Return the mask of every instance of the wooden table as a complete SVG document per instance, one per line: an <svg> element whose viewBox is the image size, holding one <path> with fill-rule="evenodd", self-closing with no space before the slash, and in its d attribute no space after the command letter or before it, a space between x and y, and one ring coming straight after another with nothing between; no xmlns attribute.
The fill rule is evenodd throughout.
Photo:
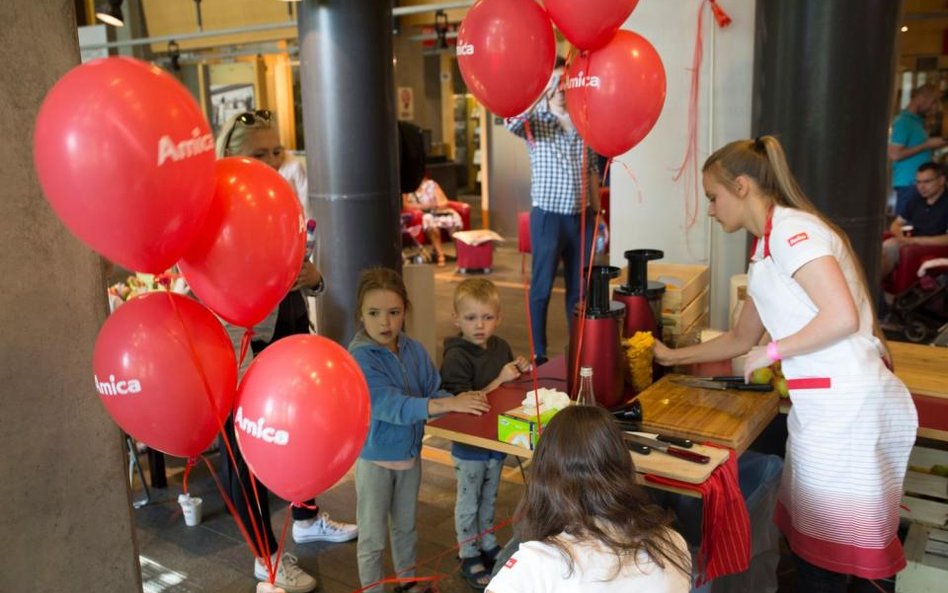
<svg viewBox="0 0 948 593"><path fill-rule="evenodd" d="M740 454L745 450L777 413L777 394L768 393L733 391L714 391L671 384L670 377L665 377L639 395L639 400L643 401L644 415L641 432L661 432L700 441L710 441L733 448ZM429 435L526 458L532 457L532 450L497 441L497 418L500 413L520 405L526 391L533 389L532 381L526 379L506 384L487 395L492 408L481 416L451 413L430 421L425 428ZM540 387L554 388L565 391L565 359L559 356L539 368L538 383ZM641 484L655 486L640 474L637 478ZM693 491L666 488L673 491L695 496Z"/></svg>
<svg viewBox="0 0 948 593"><path fill-rule="evenodd" d="M888 345L892 356L895 373L906 385L913 397L918 411L919 419L918 436L948 442L948 348L938 347L901 342L890 341Z"/></svg>

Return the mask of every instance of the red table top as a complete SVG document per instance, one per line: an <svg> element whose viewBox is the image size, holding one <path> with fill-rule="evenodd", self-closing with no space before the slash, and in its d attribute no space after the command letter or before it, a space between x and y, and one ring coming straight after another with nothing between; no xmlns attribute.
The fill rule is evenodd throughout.
<svg viewBox="0 0 948 593"><path fill-rule="evenodd" d="M498 414L520 406L527 391L533 391L533 382L530 374L525 374L517 381L504 384L487 395L491 407L489 411L480 416L457 413L449 413L428 422L428 427L462 433L477 437L497 441ZM538 368L538 387L566 391L566 380L565 357L556 357Z"/></svg>

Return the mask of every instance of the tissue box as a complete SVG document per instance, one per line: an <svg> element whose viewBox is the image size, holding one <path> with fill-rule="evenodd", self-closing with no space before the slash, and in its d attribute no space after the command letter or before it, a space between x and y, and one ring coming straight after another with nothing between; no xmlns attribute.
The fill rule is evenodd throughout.
<svg viewBox="0 0 948 593"><path fill-rule="evenodd" d="M530 450L534 450L540 435L536 422L537 420L536 414L528 414L521 406L498 415L498 441L522 447ZM559 410L551 409L540 414L541 427L545 427L551 419Z"/></svg>

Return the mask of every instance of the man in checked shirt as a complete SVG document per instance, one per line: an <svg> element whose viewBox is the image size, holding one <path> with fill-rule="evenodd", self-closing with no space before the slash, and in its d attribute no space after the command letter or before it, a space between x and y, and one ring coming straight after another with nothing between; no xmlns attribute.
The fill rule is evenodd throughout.
<svg viewBox="0 0 948 593"><path fill-rule="evenodd" d="M565 69L565 60L557 56L555 67L546 91L531 108L522 114L505 120L505 128L526 140L532 170L530 232L532 254L530 298L530 309L536 364L543 364L547 359L546 325L548 307L556 270L561 259L564 265L565 297L567 327L571 327L571 317L579 298L581 249L584 264L588 265L594 225L594 214L599 208L598 174L594 152L585 148L584 142L570 120L565 101L565 85L560 83ZM585 186L589 194L585 224L585 246L581 248L582 192ZM586 158L587 178L583 179L583 150L587 150Z"/></svg>

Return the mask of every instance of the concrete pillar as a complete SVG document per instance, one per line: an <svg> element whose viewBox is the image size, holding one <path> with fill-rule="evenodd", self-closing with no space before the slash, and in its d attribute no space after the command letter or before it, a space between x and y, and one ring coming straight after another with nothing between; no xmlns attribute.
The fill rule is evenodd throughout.
<svg viewBox="0 0 948 593"><path fill-rule="evenodd" d="M38 0L18 3L0 19L4 81L0 86L0 102L5 110L4 132L0 137L0 353L0 408L3 412L0 451L0 590L38 593L68 591L141 592L141 586L121 434L98 401L92 382L92 352L97 331L106 316L105 284L99 258L70 235L44 200L33 169L32 142L36 113L46 92L63 73L80 62L73 0Z"/></svg>
<svg viewBox="0 0 948 593"><path fill-rule="evenodd" d="M870 290L877 291L885 203L888 191L887 135L892 112L896 53L895 45L902 2L889 0L758 0L757 28L758 42L754 81L755 135L773 134L783 143L790 165L801 186L813 203L848 234L857 257L864 266Z"/></svg>
<svg viewBox="0 0 948 593"><path fill-rule="evenodd" d="M353 334L356 283L361 269L380 265L400 270L401 260L399 224L400 200L393 72L392 2L354 2L350 0L305 0L299 4L300 71L309 184L309 202L317 222L318 266L326 278L327 291L323 299L321 334L346 344Z"/></svg>

